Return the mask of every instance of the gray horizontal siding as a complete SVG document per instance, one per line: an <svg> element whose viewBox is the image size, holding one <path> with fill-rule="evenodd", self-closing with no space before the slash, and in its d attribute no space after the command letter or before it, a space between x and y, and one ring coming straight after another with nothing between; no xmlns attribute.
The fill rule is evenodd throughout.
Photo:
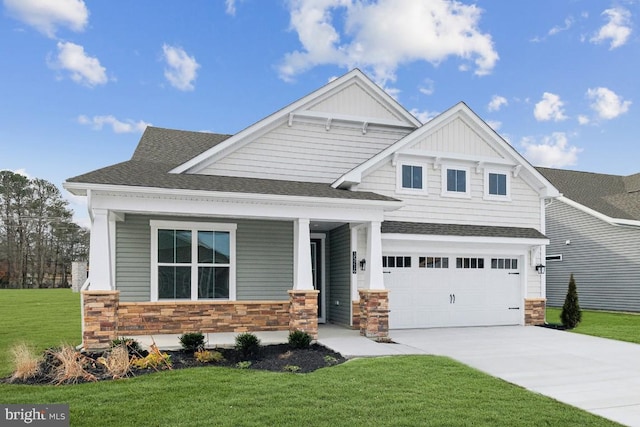
<svg viewBox="0 0 640 427"><path fill-rule="evenodd" d="M329 294L331 299L327 301L329 311L328 314L328 321L335 323L349 325L351 316L350 273L351 262L350 259L350 229L348 225L344 225L331 231L329 235L330 244L329 265L331 266L329 278ZM335 305L337 300L340 305Z"/></svg>
<svg viewBox="0 0 640 427"><path fill-rule="evenodd" d="M547 224L546 233L551 242L547 249L547 255L562 255L563 261L547 261L547 297L549 306L562 306L566 295L570 274L574 274L581 308L622 311L640 311L640 229L630 227L614 226L559 201L555 201L547 209ZM569 245L565 244L567 240L571 241Z"/></svg>
<svg viewBox="0 0 640 427"><path fill-rule="evenodd" d="M116 287L121 293L121 301L150 301L150 243L151 239L149 221L154 220L213 222L237 223L236 240L236 292L238 300L288 300L287 290L292 289L293 277L293 226L291 222L275 221L223 219L211 220L201 218L161 217L142 215L126 215L125 221L116 223Z"/></svg>

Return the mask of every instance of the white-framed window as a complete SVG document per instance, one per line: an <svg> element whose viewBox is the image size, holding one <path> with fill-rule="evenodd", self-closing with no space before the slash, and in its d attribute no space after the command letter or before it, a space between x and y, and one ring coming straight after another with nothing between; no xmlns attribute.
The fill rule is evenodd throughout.
<svg viewBox="0 0 640 427"><path fill-rule="evenodd" d="M470 171L468 167L456 166L447 166L443 165L442 170L442 195L449 197L457 197L470 198Z"/></svg>
<svg viewBox="0 0 640 427"><path fill-rule="evenodd" d="M236 224L218 223L151 220L151 300L235 300L236 296Z"/></svg>
<svg viewBox="0 0 640 427"><path fill-rule="evenodd" d="M484 174L484 199L489 200L508 201L511 199L510 182L510 176L508 172L503 170L499 170L485 169Z"/></svg>
<svg viewBox="0 0 640 427"><path fill-rule="evenodd" d="M402 193L416 193L427 194L427 166L424 164L413 162L399 162L396 167L397 169L397 192Z"/></svg>

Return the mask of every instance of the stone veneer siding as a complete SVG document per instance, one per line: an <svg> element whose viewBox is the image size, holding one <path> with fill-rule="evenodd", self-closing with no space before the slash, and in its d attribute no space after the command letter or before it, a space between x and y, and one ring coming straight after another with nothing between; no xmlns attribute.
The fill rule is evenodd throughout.
<svg viewBox="0 0 640 427"><path fill-rule="evenodd" d="M531 299L525 299L525 325L540 325L545 323L546 303L546 298L533 298Z"/></svg>
<svg viewBox="0 0 640 427"><path fill-rule="evenodd" d="M367 337L380 338L384 338L388 337L389 325L389 319L388 290L359 290L360 300L360 335Z"/></svg>
<svg viewBox="0 0 640 427"><path fill-rule="evenodd" d="M352 325L351 323L352 329L360 330L360 301L353 301L352 304Z"/></svg>
<svg viewBox="0 0 640 427"><path fill-rule="evenodd" d="M309 334L314 339L318 339L318 307L317 303L319 290L289 290L290 301L289 312L289 330L292 332L297 330L305 332Z"/></svg>
<svg viewBox="0 0 640 427"><path fill-rule="evenodd" d="M119 302L119 291L83 291L83 346L87 351L109 348L112 340L120 336L128 336L158 334L182 334L188 332L214 333L219 332L248 332L288 330L290 326L290 301L220 301L216 302L202 301L123 302ZM317 339L317 317L315 318L315 336Z"/></svg>

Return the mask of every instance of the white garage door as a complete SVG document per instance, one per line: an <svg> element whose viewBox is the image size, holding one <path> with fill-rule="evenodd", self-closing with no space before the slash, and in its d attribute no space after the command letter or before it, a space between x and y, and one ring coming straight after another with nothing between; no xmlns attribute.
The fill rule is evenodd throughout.
<svg viewBox="0 0 640 427"><path fill-rule="evenodd" d="M521 324L523 317L523 307L521 261L517 256L476 256L456 255L412 254L392 255L388 254L383 257L383 268L385 279L385 287L389 290L390 328L410 328L460 326L506 325Z"/></svg>

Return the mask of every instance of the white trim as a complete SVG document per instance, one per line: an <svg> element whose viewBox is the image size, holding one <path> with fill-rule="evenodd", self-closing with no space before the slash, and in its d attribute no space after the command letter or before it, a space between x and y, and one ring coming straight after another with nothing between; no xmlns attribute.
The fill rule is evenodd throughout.
<svg viewBox="0 0 640 427"><path fill-rule="evenodd" d="M409 160L402 160L397 162L395 166L396 170L396 193L400 194L425 196L428 195L428 164L421 162L413 162ZM422 168L422 188L418 189L414 188L407 188L403 187L403 166L418 167Z"/></svg>
<svg viewBox="0 0 640 427"><path fill-rule="evenodd" d="M444 163L441 167L442 170L441 175L442 182L441 185L441 197L464 198L466 199L471 198L471 193L470 176L471 172L469 167L457 164L451 163ZM448 190L448 179L447 172L450 170L461 171L465 171L465 192L451 191Z"/></svg>
<svg viewBox="0 0 640 427"><path fill-rule="evenodd" d="M198 301L198 289L197 285L198 275L197 232L200 231L220 231L229 232L230 247L229 272L229 295L228 299L210 299L214 301L226 300L231 301L236 301L236 236L237 224L227 223L180 221L149 220L151 236L150 271L151 279L150 300L154 302L159 301L158 288L158 229L179 229L190 230L192 234L191 239L192 261L188 264L191 268L191 298L188 300ZM183 299L176 299L173 301L179 301ZM165 301L171 301L170 298Z"/></svg>
<svg viewBox="0 0 640 427"><path fill-rule="evenodd" d="M392 201L361 199L348 199L324 197L277 195L271 194L227 192L149 187L118 185L73 183L66 182L62 186L75 195L88 195L93 192L92 197L95 196L95 191L114 193L141 195L157 197L158 196L201 197L262 203L269 203L323 206L331 205L340 206L351 205L355 207L382 207L386 210L396 210L404 204L400 201Z"/></svg>
<svg viewBox="0 0 640 427"><path fill-rule="evenodd" d="M380 289L385 289L384 284L382 262L382 245L381 222L372 221L366 225L367 234L366 259L367 265L365 273L365 288L377 290Z"/></svg>
<svg viewBox="0 0 640 427"><path fill-rule="evenodd" d="M318 316L318 323L326 323L327 311L327 302L326 295L327 297L326 286L326 234L322 233L310 233L310 240L321 240L320 245L320 268L321 272L320 289L320 293L321 305L322 309Z"/></svg>
<svg viewBox="0 0 640 427"><path fill-rule="evenodd" d="M586 213L604 221L612 225L621 226L631 226L640 227L640 220L634 220L622 219L610 217L592 209L570 199L563 196L561 196L556 199Z"/></svg>
<svg viewBox="0 0 640 427"><path fill-rule="evenodd" d="M427 241L434 242L456 243L483 244L489 245L494 244L499 244L531 247L532 246L548 245L551 241L547 238L517 238L497 237L475 236L460 236L438 235L413 234L393 233L384 233L381 238L385 240Z"/></svg>
<svg viewBox="0 0 640 427"><path fill-rule="evenodd" d="M310 220L307 218L298 218L293 223L294 244L293 253L293 290L313 290L313 285L311 265L310 242Z"/></svg>
<svg viewBox="0 0 640 427"><path fill-rule="evenodd" d="M483 198L484 200L497 201L507 202L511 201L511 175L508 170L501 169L497 168L484 168L484 185ZM506 195L490 194L489 177L490 174L504 175L506 182Z"/></svg>

